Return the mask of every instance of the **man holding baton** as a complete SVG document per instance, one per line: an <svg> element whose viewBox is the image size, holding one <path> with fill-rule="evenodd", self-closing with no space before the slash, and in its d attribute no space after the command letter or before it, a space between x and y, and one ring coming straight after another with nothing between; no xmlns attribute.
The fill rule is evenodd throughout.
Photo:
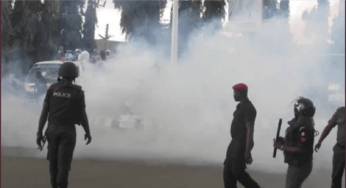
<svg viewBox="0 0 346 188"><path fill-rule="evenodd" d="M288 168L286 178L286 188L300 188L305 180L310 174L312 170L313 166L312 159L313 161L313 149L315 129L314 128L314 121L313 117L315 113L315 107L312 101L306 98L299 98L294 106L294 118L288 122L289 126L286 130L285 138L280 137L279 140L274 139L274 148L282 150L284 153L284 162L288 164Z"/></svg>

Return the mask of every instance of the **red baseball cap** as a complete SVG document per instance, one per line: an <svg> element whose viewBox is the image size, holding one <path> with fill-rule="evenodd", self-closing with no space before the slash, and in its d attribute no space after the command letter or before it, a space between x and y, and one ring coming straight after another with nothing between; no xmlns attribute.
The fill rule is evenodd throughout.
<svg viewBox="0 0 346 188"><path fill-rule="evenodd" d="M243 84L244 83L240 83L233 86L234 91L235 90L248 90L248 89L247 85Z"/></svg>

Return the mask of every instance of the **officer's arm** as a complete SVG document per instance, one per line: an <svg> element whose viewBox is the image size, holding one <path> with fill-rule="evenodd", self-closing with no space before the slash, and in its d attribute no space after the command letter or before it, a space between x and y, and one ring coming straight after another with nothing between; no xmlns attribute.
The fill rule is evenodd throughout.
<svg viewBox="0 0 346 188"><path fill-rule="evenodd" d="M254 127L256 117L257 113L255 109L253 108L249 108L249 109L245 111L245 119L247 131L246 151L248 154L252 150L254 143L253 139Z"/></svg>
<svg viewBox="0 0 346 188"><path fill-rule="evenodd" d="M46 122L48 117L49 111L49 107L48 103L44 102L42 111L40 117L39 122L37 135L41 136Z"/></svg>
<svg viewBox="0 0 346 188"><path fill-rule="evenodd" d="M283 151L289 152L296 153L304 154L305 153L307 148L309 148L311 143L314 136L314 131L312 130L301 129L299 132L299 140L297 140L298 144L298 147L289 147L285 146L283 147Z"/></svg>
<svg viewBox="0 0 346 188"><path fill-rule="evenodd" d="M88 119L85 108L83 110L83 116L81 122L81 124L84 130L87 135L90 135L90 130L89 126Z"/></svg>
<svg viewBox="0 0 346 188"><path fill-rule="evenodd" d="M85 98L84 91L82 91L80 97L80 103L83 109L82 112L83 110L82 115L81 124L84 130L87 135L90 135L90 131L88 119L86 111Z"/></svg>
<svg viewBox="0 0 346 188"><path fill-rule="evenodd" d="M329 121L327 126L325 127L321 136L318 142L320 145L326 137L327 137L330 132L337 124L337 117L338 111L336 111L333 116Z"/></svg>
<svg viewBox="0 0 346 188"><path fill-rule="evenodd" d="M318 143L321 144L325 138L329 135L330 131L333 129L334 125L328 124L324 129L322 133L320 139L319 137Z"/></svg>
<svg viewBox="0 0 346 188"><path fill-rule="evenodd" d="M247 124L246 122L247 132L247 137L246 148L246 152L248 152L248 153L252 150L254 142L253 140L254 126L254 122L248 122Z"/></svg>
<svg viewBox="0 0 346 188"><path fill-rule="evenodd" d="M298 152L301 150L297 147L293 147L283 146L282 150L287 152L296 153L294 152Z"/></svg>
<svg viewBox="0 0 346 188"><path fill-rule="evenodd" d="M44 128L44 126L47 120L49 112L50 99L52 92L53 91L49 88L46 93L45 100L44 98L43 108L40 116L38 130L37 135L41 136Z"/></svg>

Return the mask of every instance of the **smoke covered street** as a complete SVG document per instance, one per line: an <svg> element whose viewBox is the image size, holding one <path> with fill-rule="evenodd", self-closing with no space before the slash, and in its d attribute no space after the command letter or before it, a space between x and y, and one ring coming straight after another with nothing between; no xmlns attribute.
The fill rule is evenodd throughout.
<svg viewBox="0 0 346 188"><path fill-rule="evenodd" d="M72 166L70 185L72 187L81 187L85 188L106 187L133 188L137 187L150 188L174 188L178 187L187 188L196 187L200 188L223 187L222 178L222 166L197 166L165 164L152 164L141 161L109 161L87 160L75 160ZM1 187L10 188L24 187L28 188L45 187L49 182L49 174L46 173L47 169L48 161L31 158L15 157L16 149L6 148L2 147L1 165L2 177ZM273 188L284 187L285 174L279 173L280 174L249 170L249 173L265 188ZM329 176L325 174L330 174L332 170L315 170L307 180L303 187L306 188L316 188L329 187ZM243 185L238 184L239 188L243 188ZM34 174L31 169L36 169Z"/></svg>
<svg viewBox="0 0 346 188"><path fill-rule="evenodd" d="M287 168L282 151L277 150L277 157L273 158L273 144L279 119L283 119L280 136L284 136L288 123L294 116L292 101L301 96L311 99L315 105L314 128L320 133L313 138L316 144L329 120L337 108L345 105L345 56L344 51L345 23L344 1L331 2L330 7L318 1L302 8L297 1L277 1L282 9L276 9L276 4L265 4L280 13L275 17L259 3L257 9L264 17L259 27L249 26L246 30L230 20L229 10L233 0L227 1L227 13L211 13L217 6L225 6L226 1L220 0L218 4L182 1L177 24L179 33L171 34L172 26L160 25L159 15L143 15L154 11L138 11L139 6L132 1L106 5L117 11L118 21L126 41L109 51L106 43L99 55L94 55L94 36L99 34L95 31L78 36L78 43L73 43L72 31L62 28L64 38L48 39L65 46L59 50L57 61L48 60L58 45L54 43L45 56L26 57L17 55L25 49L17 46L7 55L1 59L8 68L1 79L1 188L28 188L49 187L50 181L46 144L42 151L37 149L35 139L45 94L33 99L28 97L29 91L35 94L35 84L29 76L40 70L51 80L57 81L58 67L62 65L65 57L60 57L66 49L70 56L86 42L82 53L84 59L78 64L78 83L84 91L86 108L92 141L87 147L82 126L77 126L76 143L69 180L69 187L98 188L140 188L223 188L223 164L228 146L231 140L230 127L237 104L234 99L232 86L238 83L244 83L249 87L248 96L256 108L257 114L254 127L254 147L251 152L253 163L247 167L247 172L264 188L281 188L285 186ZM313 152L313 171L304 183L302 188L330 188L332 170L333 148L336 142L337 129L333 129L324 141L318 153ZM148 5L141 1L141 6L147 6L161 11L165 9L164 15L170 15L172 1L162 1ZM177 47L176 63L170 60L171 35L177 37ZM240 7L250 6L252 1L248 1L247 5L234 4L234 18L238 12L243 18L249 14ZM79 28L93 28L96 22L93 17L84 18L90 22L82 26L82 16ZM134 13L128 10L137 10L136 20L120 20ZM63 7L75 6L74 11L83 3L70 4L64 1ZM48 82L44 85L44 93L53 84ZM61 1L55 0L50 6L57 6ZM199 7L205 6L206 12L201 13ZM229 18L221 21L219 14ZM152 23L143 17L152 17ZM88 1L91 14L92 1ZM234 32L234 27L243 30ZM31 48L38 41L30 43ZM34 67L25 72L27 67ZM16 1L19 6L25 6Z"/></svg>

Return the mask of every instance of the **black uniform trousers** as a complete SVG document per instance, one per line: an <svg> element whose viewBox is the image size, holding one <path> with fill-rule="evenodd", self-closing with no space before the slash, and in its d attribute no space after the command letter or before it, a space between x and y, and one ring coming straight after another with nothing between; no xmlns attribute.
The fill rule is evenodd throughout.
<svg viewBox="0 0 346 188"><path fill-rule="evenodd" d="M344 146L339 146L341 145L336 144L333 149L334 151L333 158L333 162L332 181L332 188L341 188L342 186L342 179L345 167L345 151Z"/></svg>
<svg viewBox="0 0 346 188"><path fill-rule="evenodd" d="M224 167L223 176L224 184L224 188L237 188L237 181L238 181L246 188L260 188L260 187L255 180L253 180L249 174L245 171L245 168L241 168L236 171L238 172L234 172L234 168L232 164L225 164Z"/></svg>
<svg viewBox="0 0 346 188"><path fill-rule="evenodd" d="M313 165L312 161L311 161L304 164L299 165L293 164L289 164L289 165L286 176L286 184L285 188L301 188L301 187L303 183L308 177L312 171Z"/></svg>
<svg viewBox="0 0 346 188"><path fill-rule="evenodd" d="M224 164L223 178L224 182L224 188L237 188L237 181L238 181L246 188L260 188L256 181L252 179L250 175L244 170L246 170L245 155L245 151L243 147L239 147L239 143L235 140L232 140L227 150L227 155Z"/></svg>
<svg viewBox="0 0 346 188"><path fill-rule="evenodd" d="M51 182L52 188L68 188L68 178L74 151L76 143L76 129L74 125L65 125L63 126L50 124L49 126L47 139L48 143L48 154L47 158L50 164L50 170Z"/></svg>

